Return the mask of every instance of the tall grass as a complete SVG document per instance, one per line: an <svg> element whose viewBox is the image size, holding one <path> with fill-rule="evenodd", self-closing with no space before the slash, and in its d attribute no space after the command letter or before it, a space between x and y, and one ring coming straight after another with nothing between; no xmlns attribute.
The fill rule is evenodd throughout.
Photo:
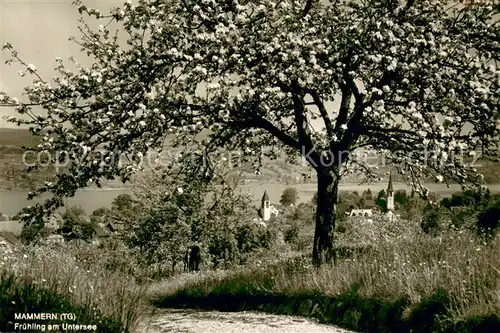
<svg viewBox="0 0 500 333"><path fill-rule="evenodd" d="M9 280L16 288L25 285L33 286L40 290L45 290L66 300L76 306L80 306L97 311L105 317L118 321L122 324L123 331L133 331L138 323L141 315L147 308L144 287L139 287L134 280L125 275L108 271L96 264L92 269L82 268L80 263L63 249L44 246L37 247L22 247L14 249L2 249L0 256L0 269L2 281Z"/></svg>
<svg viewBox="0 0 500 333"><path fill-rule="evenodd" d="M378 304L395 304L403 299L401 318L402 322L410 317L418 318L418 312L433 311L440 314L438 319L443 327L449 327L474 318L498 317L500 310L500 238L488 244L482 243L475 235L462 231L450 231L435 238L424 234L418 233L388 237L382 226L376 224L372 227L379 230L379 243L370 242L368 250L339 260L335 265L331 264L315 269L307 257L278 264L273 264L262 267L249 267L235 271L189 278L182 283L178 281L157 286L155 292L157 296L163 288L163 294L174 300L176 295L197 297L211 297L218 294L243 296L268 295L320 295L333 299L344 300L347 295L355 295L356 299L374 301ZM352 324L351 329L363 329ZM351 304L354 307L360 306L360 302Z"/></svg>

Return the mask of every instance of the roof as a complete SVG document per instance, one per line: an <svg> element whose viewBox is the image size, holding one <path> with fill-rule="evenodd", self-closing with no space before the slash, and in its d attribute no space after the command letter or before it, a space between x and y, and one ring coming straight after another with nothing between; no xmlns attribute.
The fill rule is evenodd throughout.
<svg viewBox="0 0 500 333"><path fill-rule="evenodd" d="M262 198L262 202L266 201L270 201L269 197L267 193L267 190L265 190L265 191Z"/></svg>
<svg viewBox="0 0 500 333"><path fill-rule="evenodd" d="M367 199L366 201L365 199L364 207L368 209L374 208L376 205L375 201L371 199Z"/></svg>
<svg viewBox="0 0 500 333"><path fill-rule="evenodd" d="M109 233L103 228L98 226L98 227L95 228L94 233L95 231L95 236L100 237L109 237Z"/></svg>
<svg viewBox="0 0 500 333"><path fill-rule="evenodd" d="M11 220L12 221L0 221L0 232L9 232L15 235L20 235L22 231L23 227L23 223L19 221L15 221Z"/></svg>
<svg viewBox="0 0 500 333"><path fill-rule="evenodd" d="M393 192L392 174L392 171L390 171L389 177L389 181L387 191L389 192Z"/></svg>
<svg viewBox="0 0 500 333"><path fill-rule="evenodd" d="M88 242L82 239L72 239L67 242L67 244L72 245L81 246L85 246L89 244Z"/></svg>
<svg viewBox="0 0 500 333"><path fill-rule="evenodd" d="M4 240L7 243L11 245L16 245L20 244L20 242L14 234L9 232L0 232L0 240Z"/></svg>
<svg viewBox="0 0 500 333"><path fill-rule="evenodd" d="M123 229L121 224L119 224L112 222L108 222L105 226L111 231L113 232Z"/></svg>
<svg viewBox="0 0 500 333"><path fill-rule="evenodd" d="M51 234L46 238L49 239L63 239L65 238L61 235L57 234Z"/></svg>

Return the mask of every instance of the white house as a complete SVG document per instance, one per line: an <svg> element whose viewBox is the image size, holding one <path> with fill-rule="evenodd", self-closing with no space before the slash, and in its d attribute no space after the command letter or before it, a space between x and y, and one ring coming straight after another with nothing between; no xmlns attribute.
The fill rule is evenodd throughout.
<svg viewBox="0 0 500 333"><path fill-rule="evenodd" d="M272 205L271 205L269 197L267 193L267 191L265 191L261 201L260 215L264 222L265 221L269 221L272 215L273 217L273 214L276 218L279 214L279 210Z"/></svg>
<svg viewBox="0 0 500 333"><path fill-rule="evenodd" d="M373 216L373 210L371 209L352 209L350 213L349 212L349 216L353 217L354 216L365 216L369 217Z"/></svg>
<svg viewBox="0 0 500 333"><path fill-rule="evenodd" d="M56 234L51 234L46 238L46 242L51 244L55 244L64 243L64 237L62 235Z"/></svg>

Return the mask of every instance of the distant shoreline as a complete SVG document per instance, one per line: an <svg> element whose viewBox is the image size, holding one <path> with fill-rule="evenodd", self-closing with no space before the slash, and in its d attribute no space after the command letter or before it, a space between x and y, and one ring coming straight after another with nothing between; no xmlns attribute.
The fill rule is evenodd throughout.
<svg viewBox="0 0 500 333"><path fill-rule="evenodd" d="M244 188L249 187L254 187L258 186L264 188L267 186L274 186L299 187L310 187L318 184L314 182L295 184L290 184L275 182L252 181L250 184L239 185L238 187ZM342 183L338 186L340 190L344 187L357 188L368 188L373 187L378 188L382 186L386 186L387 182L380 182L376 183L365 184L351 183ZM461 185L457 183L450 184L449 187L444 184L433 183L429 184L425 184L431 189L434 187L438 187L440 191L451 192L455 192L461 189ZM117 187L112 187L104 186L101 188L82 188L77 191L124 191L131 190L133 186ZM30 190L21 188L11 189L6 189L0 188L0 192L30 192ZM485 184L491 191L496 192L500 192L500 182L495 184ZM395 188L410 188L410 185L402 182L393 182Z"/></svg>

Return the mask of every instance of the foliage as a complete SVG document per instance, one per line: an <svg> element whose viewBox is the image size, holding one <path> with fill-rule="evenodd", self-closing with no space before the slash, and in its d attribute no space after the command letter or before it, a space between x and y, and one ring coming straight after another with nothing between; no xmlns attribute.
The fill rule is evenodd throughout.
<svg viewBox="0 0 500 333"><path fill-rule="evenodd" d="M359 207L360 207L361 203L361 198L356 191L341 191L339 194L338 202L347 204L348 206Z"/></svg>
<svg viewBox="0 0 500 333"><path fill-rule="evenodd" d="M366 191L363 191L362 196L366 200L373 200L373 197L372 192L369 187Z"/></svg>
<svg viewBox="0 0 500 333"><path fill-rule="evenodd" d="M134 180L134 195L136 203L135 211L139 213L131 219L126 220L124 238L129 247L136 249L141 255L140 259L144 265L169 263L173 273L177 264L183 261L185 252L190 245L197 244L201 247L202 259L206 265L213 265L217 267L237 263L241 254L265 245L261 241L254 243L249 237L248 242L237 243L246 227L251 229L252 214L249 198L245 195L236 192L236 186L241 183L241 179L233 174L228 173L223 165L214 165L211 176L202 173L190 174L183 173L181 168L172 165L172 168L165 168L141 175Z"/></svg>
<svg viewBox="0 0 500 333"><path fill-rule="evenodd" d="M127 224L134 223L140 216L140 212L137 201L129 193L119 195L112 201L111 208L107 212L101 219L107 219L112 222L119 224Z"/></svg>
<svg viewBox="0 0 500 333"><path fill-rule="evenodd" d="M400 212L402 218L407 220L414 221L420 221L423 217L424 208L425 208L428 202L417 196L414 196L409 198L407 203L403 210L401 211Z"/></svg>
<svg viewBox="0 0 500 333"><path fill-rule="evenodd" d="M112 205L112 209L121 210L129 210L133 209L133 208L135 201L130 194L126 193L127 194L120 194L113 200Z"/></svg>
<svg viewBox="0 0 500 333"><path fill-rule="evenodd" d="M241 246L239 243L236 234L230 231L226 231L224 232L220 232L213 235L210 239L208 245L208 252L214 268L217 269L222 267L227 268L239 262L241 257L240 252L240 248L243 248L243 243Z"/></svg>
<svg viewBox="0 0 500 333"><path fill-rule="evenodd" d="M492 195L488 189L484 190L477 191L471 190L467 190L453 194L451 198L446 198L441 201L441 205L449 209L452 207L471 206L478 206L486 204L492 199Z"/></svg>
<svg viewBox="0 0 500 333"><path fill-rule="evenodd" d="M300 203L294 210L294 212L292 218L294 221L298 221L299 224L304 225L310 225L314 223L315 208L315 204L305 203Z"/></svg>
<svg viewBox="0 0 500 333"><path fill-rule="evenodd" d="M32 218L24 223L20 236L21 241L26 244L33 244L38 242L45 234L45 221L42 217L38 216ZM19 213L14 216L14 220L20 220L27 217L26 216L29 212L29 208L23 208Z"/></svg>
<svg viewBox="0 0 500 333"><path fill-rule="evenodd" d="M0 282L0 328L3 331L10 331L14 330L14 313L72 313L77 316L79 325L97 325L97 332L113 332L120 333L129 331L123 329L122 324L119 320L104 317L100 313L85 305L76 306L67 299L56 294L36 284L28 283L21 283L17 282L15 276L1 271ZM45 320L36 324L45 325L43 331L47 330L48 325L55 324L61 326L63 321L59 320Z"/></svg>
<svg viewBox="0 0 500 333"><path fill-rule="evenodd" d="M405 190L396 190L394 194L394 202L399 205L400 209L403 208L403 209L408 205L409 199L409 198Z"/></svg>
<svg viewBox="0 0 500 333"><path fill-rule="evenodd" d="M71 232L71 238L82 239L87 241L91 240L94 234L95 225L93 224L91 219L87 217L86 213L81 207L77 206L72 206L65 211L62 215L63 221L64 221L63 230L67 233Z"/></svg>
<svg viewBox="0 0 500 333"><path fill-rule="evenodd" d="M249 224L243 225L238 229L237 234L238 247L242 253L248 253L256 250L260 248L269 248L273 239L270 230L263 224L255 223L253 224Z"/></svg>
<svg viewBox="0 0 500 333"><path fill-rule="evenodd" d="M315 316L312 304L317 310L316 315L319 320L358 332L483 332L496 331L500 324L499 312L500 304L497 296L500 259L498 243L485 244L470 233L450 230L437 238L422 234L410 238L392 237L371 247L369 251L341 259L334 265L326 265L318 269L312 269L311 259L305 256L213 274L208 274L183 281L163 284L158 287L158 304L164 306L187 304L230 311L256 309L296 315ZM303 307L306 311L293 311ZM361 246L364 244L356 243L352 246Z"/></svg>
<svg viewBox="0 0 500 333"><path fill-rule="evenodd" d="M91 215L90 216L91 223L95 225L99 223L104 223L106 218L107 220L112 215L112 211L108 208L106 207L102 207L93 211Z"/></svg>
<svg viewBox="0 0 500 333"><path fill-rule="evenodd" d="M446 218L448 218L450 214L439 206L434 204L427 204L424 210L421 226L422 230L426 233L431 235L436 236L448 228L450 225L451 220L447 222Z"/></svg>
<svg viewBox="0 0 500 333"><path fill-rule="evenodd" d="M478 216L477 223L477 229L480 234L485 236L485 237L490 239L494 237L497 233L500 227L500 201L496 201L498 202L493 203L488 207Z"/></svg>
<svg viewBox="0 0 500 333"><path fill-rule="evenodd" d="M292 243L296 242L299 237L300 229L299 224L296 222L292 223L291 223L285 231L284 236L284 240L288 243Z"/></svg>
<svg viewBox="0 0 500 333"><path fill-rule="evenodd" d="M11 54L7 64L18 63L22 66L18 74L34 77L33 85L25 89L28 102L0 93L0 105L14 107L20 116L9 118L10 122L29 126L32 133L44 137L38 149L48 151L52 164L67 161L54 182L47 182L31 195L49 191L56 196L30 209L33 216L62 205L63 197L73 195L78 188L117 177L126 182L138 168L137 163L122 164L117 153L138 162L151 152L160 150L166 134L172 134L176 145L182 145L205 130L204 150L210 153L223 146L253 159L258 172L262 154L275 157L281 145L290 156L300 153L317 172L320 188L326 200L319 200L317 212L320 216L314 250L316 261L332 248L331 229L335 226L332 211L339 179L347 173L366 171L371 175L371 167L356 150L360 148L386 154L423 196L429 191L417 181L423 177L433 177L439 182L450 179L460 182L477 184L482 180L473 167L462 160L461 152L480 150L484 158L497 156L500 130L498 108L498 68L491 62L499 60L495 42L499 34L499 23L493 19L499 9L492 0L475 2L467 6L450 6L444 1L409 1L404 7L395 1L353 1L317 2L304 14L302 1L245 1L238 5L214 2L152 0L126 4L104 15L77 0L78 12L100 21L99 30L95 32L88 23L81 26L82 36L76 42L94 61L87 69L71 58L72 65L58 58L54 86L40 76L35 66L23 61L9 42L2 48ZM120 39L108 29L110 21L117 21L126 33ZM340 97L338 110L328 112L325 105ZM317 117L324 123L316 129L307 125ZM48 111L42 115L35 111L40 106ZM199 86L207 87L202 95ZM272 147L263 153L262 146ZM189 166L197 169L196 161Z"/></svg>
<svg viewBox="0 0 500 333"><path fill-rule="evenodd" d="M292 203L294 206L299 198L297 188L286 188L283 192L280 199L280 203L284 206L290 206Z"/></svg>
<svg viewBox="0 0 500 333"><path fill-rule="evenodd" d="M28 245L31 244L37 243L45 234L44 229L39 227L40 226L36 224L33 224L29 225L24 225L21 232L20 237L20 239L23 243Z"/></svg>
<svg viewBox="0 0 500 333"><path fill-rule="evenodd" d="M99 259L87 266L84 260L80 261L71 253L76 249L52 247L41 245L11 248L0 248L0 254L3 258L0 267L0 300L3 304L0 314L6 314L11 318L13 312L66 312L74 312L78 319L87 322L98 325L100 332L114 331L127 332L134 331L141 315L147 309L144 288L139 287L129 276L105 270ZM7 323L0 319L0 326Z"/></svg>

